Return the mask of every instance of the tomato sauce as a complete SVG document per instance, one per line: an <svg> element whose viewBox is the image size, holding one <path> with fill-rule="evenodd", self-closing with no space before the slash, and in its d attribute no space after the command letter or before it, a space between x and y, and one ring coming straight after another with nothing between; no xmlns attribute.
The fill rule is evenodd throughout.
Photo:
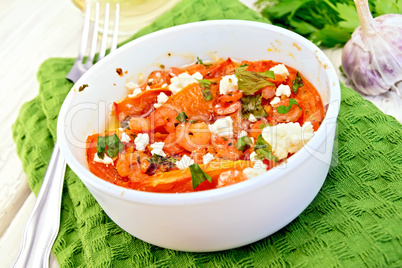
<svg viewBox="0 0 402 268"><path fill-rule="evenodd" d="M90 171L97 176L113 184L132 189L143 191L166 193L181 193L208 190L228 186L259 175L287 160L300 148L287 148L279 145L288 143L292 137L287 131L293 131L292 136L307 129L310 134L308 140L319 127L325 115L321 98L314 86L297 70L277 62L270 61L242 62L234 62L230 58L213 63L204 63L200 62L184 67L172 67L168 70L157 70L151 73L145 83L136 88L124 99L113 104L117 128L101 134L90 135L87 139L87 148L86 155ZM283 143L270 138L276 127L281 138Z"/></svg>

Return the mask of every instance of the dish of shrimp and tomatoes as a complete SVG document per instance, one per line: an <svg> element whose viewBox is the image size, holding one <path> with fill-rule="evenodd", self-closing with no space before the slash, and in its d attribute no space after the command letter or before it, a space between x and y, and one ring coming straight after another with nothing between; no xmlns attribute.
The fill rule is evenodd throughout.
<svg viewBox="0 0 402 268"><path fill-rule="evenodd" d="M199 57L195 63L182 67L162 68L151 72L147 78L135 83L130 81L125 84L129 94L122 100L115 103L112 114L117 126L101 133L88 136L86 154L90 171L97 176L111 183L124 187L141 191L167 193L181 193L207 190L223 187L254 178L281 164L299 150L314 136L324 117L324 108L320 95L311 83L304 78L300 72L284 64L268 60L254 61L236 61L229 58L212 62L204 62Z"/></svg>

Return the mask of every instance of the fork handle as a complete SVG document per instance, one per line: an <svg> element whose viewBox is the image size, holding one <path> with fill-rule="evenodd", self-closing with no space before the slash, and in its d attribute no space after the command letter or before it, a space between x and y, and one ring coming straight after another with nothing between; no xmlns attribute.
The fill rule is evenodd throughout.
<svg viewBox="0 0 402 268"><path fill-rule="evenodd" d="M56 142L42 185L33 209L26 224L23 236L21 247L18 258L13 267L49 267L49 255L54 241L58 233L60 222L61 195L63 187L64 177L66 166L65 161L61 153L57 142Z"/></svg>

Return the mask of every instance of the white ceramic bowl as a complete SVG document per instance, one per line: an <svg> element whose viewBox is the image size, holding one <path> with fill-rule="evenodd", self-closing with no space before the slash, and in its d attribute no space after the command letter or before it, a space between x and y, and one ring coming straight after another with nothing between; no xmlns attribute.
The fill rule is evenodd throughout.
<svg viewBox="0 0 402 268"><path fill-rule="evenodd" d="M330 164L340 99L340 89L337 77L333 67L328 59L320 49L304 38L292 32L271 25L248 21L220 20L193 23L170 28L142 37L123 46L91 68L73 87L63 104L58 120L57 133L62 153L71 169L77 174L105 211L114 222L134 236L152 244L171 249L186 251L216 251L238 247L261 239L277 231L293 220L309 205L320 189L326 177ZM127 94L124 84L129 80L136 78L139 73L147 74L161 65L169 66L180 66L194 62L197 56L204 60L209 59L230 57L238 60L270 60L281 62L300 71L318 90L324 103L328 107L324 121L312 139L283 165L247 181L223 188L200 192L180 194L166 194L142 192L123 188L109 183L93 175L88 169L85 154L85 141L87 136L93 133L104 131L112 103L121 99ZM121 78L116 72L116 67L129 72ZM78 93L78 87L84 84L90 85L83 91Z"/></svg>

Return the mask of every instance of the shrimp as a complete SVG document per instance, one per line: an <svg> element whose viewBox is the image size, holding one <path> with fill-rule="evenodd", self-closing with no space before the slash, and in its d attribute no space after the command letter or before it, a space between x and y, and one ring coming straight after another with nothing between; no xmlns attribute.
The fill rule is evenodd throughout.
<svg viewBox="0 0 402 268"><path fill-rule="evenodd" d="M297 122L297 120L301 117L302 113L302 112L301 108L297 105L293 105L287 113L283 114L278 113L277 108L280 106L288 106L289 104L289 99L285 99L281 101L273 106L273 114L277 122L281 123L290 122Z"/></svg>
<svg viewBox="0 0 402 268"><path fill-rule="evenodd" d="M221 103L216 104L214 108L215 113L219 115L226 115L231 114L235 112L241 108L241 105L239 101L226 105Z"/></svg>
<svg viewBox="0 0 402 268"><path fill-rule="evenodd" d="M223 137L216 135L214 135L212 144L215 150L217 158L229 159L227 160L235 161L239 159L242 153L241 151L237 150L235 146L236 140L232 139L224 139Z"/></svg>
<svg viewBox="0 0 402 268"><path fill-rule="evenodd" d="M153 112L150 117L154 126L154 128L159 127L164 127L167 132L172 133L175 131L175 124L178 124L179 122L176 118L178 115L180 111L179 109L171 105L167 105L165 104Z"/></svg>
<svg viewBox="0 0 402 268"><path fill-rule="evenodd" d="M163 149L165 153L169 154L170 156L175 155L181 155L185 153L186 151L185 149L180 146L177 142L176 134L177 133L173 132L169 134L168 134L165 140L164 141L164 145Z"/></svg>
<svg viewBox="0 0 402 268"><path fill-rule="evenodd" d="M176 136L178 140L178 144L185 149L190 152L200 147L206 147L210 144L211 138L211 133L207 124L203 122L199 123L193 123L195 124L187 123L182 123L177 126L176 131Z"/></svg>
<svg viewBox="0 0 402 268"><path fill-rule="evenodd" d="M151 125L149 118L137 117L131 117L129 121L129 125L130 129L137 133L149 132L152 130Z"/></svg>
<svg viewBox="0 0 402 268"><path fill-rule="evenodd" d="M145 174L151 164L146 160L150 158L148 155L142 152L135 152L133 153L128 153L123 157L117 160L116 164L116 168L119 175L123 177L128 177L132 181L139 181L144 178L149 176Z"/></svg>

